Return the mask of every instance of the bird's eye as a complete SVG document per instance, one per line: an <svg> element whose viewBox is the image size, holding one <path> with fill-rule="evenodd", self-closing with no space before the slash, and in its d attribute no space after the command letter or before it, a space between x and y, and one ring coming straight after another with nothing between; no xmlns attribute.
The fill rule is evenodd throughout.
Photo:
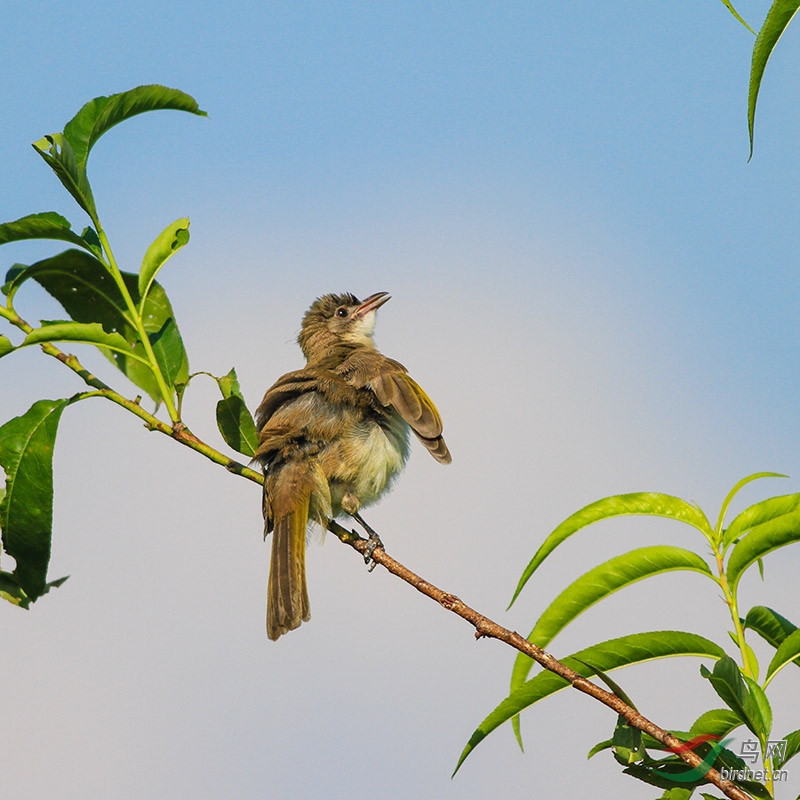
<svg viewBox="0 0 800 800"><path fill-rule="evenodd" d="M347 318L349 315L348 310L344 305L336 309L335 314L338 318Z"/></svg>

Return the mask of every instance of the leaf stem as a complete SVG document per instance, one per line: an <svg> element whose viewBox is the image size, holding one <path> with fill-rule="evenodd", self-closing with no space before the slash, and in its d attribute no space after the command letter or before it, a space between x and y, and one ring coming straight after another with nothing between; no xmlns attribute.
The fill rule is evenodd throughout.
<svg viewBox="0 0 800 800"><path fill-rule="evenodd" d="M96 227L97 234L108 260L109 270L123 297L148 359L150 368L154 376L169 416L173 423L180 423L180 415L174 402L172 390L168 386L165 380L140 314L126 285L109 243L108 239L96 215L92 219Z"/></svg>
<svg viewBox="0 0 800 800"><path fill-rule="evenodd" d="M742 658L743 672L749 678L757 680L748 655L748 648L742 623L739 615L736 594L732 592L728 583L724 567L722 552L718 548L715 554L717 568L719 575L719 584L723 592L725 602L729 609L734 627L737 642Z"/></svg>

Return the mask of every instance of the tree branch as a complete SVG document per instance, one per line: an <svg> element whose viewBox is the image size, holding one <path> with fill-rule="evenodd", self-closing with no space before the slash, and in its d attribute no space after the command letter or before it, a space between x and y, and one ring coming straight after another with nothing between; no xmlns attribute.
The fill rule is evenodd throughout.
<svg viewBox="0 0 800 800"><path fill-rule="evenodd" d="M521 635L502 626L468 606L456 596L440 589L410 570L387 554L381 547L377 547L372 554L372 560L461 618L474 626L476 639L487 637L496 639L505 643L533 659L544 668L560 676L574 688L592 697L610 708L625 719L633 727L646 733L672 750L691 767L699 766L704 760L694 752L681 747L684 743L649 720L614 694L591 682ZM752 800L751 796L726 779L716 770L712 768L704 776L732 800ZM349 545L364 556L369 541L332 520L328 527L342 542Z"/></svg>
<svg viewBox="0 0 800 800"><path fill-rule="evenodd" d="M594 684L521 635L502 626L466 605L459 598L436 587L389 556L382 547L376 547L370 559L474 626L476 638L493 638L503 642L533 659L544 668L560 676L574 688L606 705L629 722L631 726L646 733L678 754L680 758L692 767L700 765L703 760L692 751L681 748L682 742L665 730L654 724L614 694ZM142 408L137 400L131 400L118 393L84 367L75 355L66 353L50 342L40 344L44 353L58 360L78 375L93 391L84 393L83 397L100 396L118 404L144 421L148 429L167 435L235 474L257 483L263 483L263 474L231 459L196 437L179 418L171 425ZM722 776L716 769L710 769L704 776L732 800L753 800L750 796ZM367 552L368 540L332 521L328 527L343 543L348 544L363 556ZM27 334L33 328L10 309L2 309L2 315Z"/></svg>

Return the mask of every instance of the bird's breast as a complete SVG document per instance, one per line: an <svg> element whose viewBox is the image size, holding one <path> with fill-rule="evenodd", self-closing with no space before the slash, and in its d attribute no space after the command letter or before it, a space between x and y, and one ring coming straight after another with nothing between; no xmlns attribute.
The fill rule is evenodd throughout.
<svg viewBox="0 0 800 800"><path fill-rule="evenodd" d="M355 495L361 508L377 501L404 467L409 452L408 426L398 415L387 413L375 418L363 418L353 424L347 434L340 437L335 447L330 448L322 455L323 469L328 476L335 513L340 509L342 494L349 493Z"/></svg>

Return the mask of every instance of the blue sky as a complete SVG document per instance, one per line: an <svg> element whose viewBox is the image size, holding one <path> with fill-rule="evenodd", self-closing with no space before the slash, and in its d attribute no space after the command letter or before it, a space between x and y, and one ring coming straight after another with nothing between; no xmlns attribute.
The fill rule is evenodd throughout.
<svg viewBox="0 0 800 800"><path fill-rule="evenodd" d="M92 153L90 172L101 217L119 258L132 270L157 232L179 216L192 218L192 240L160 276L173 302L193 367L221 374L235 364L252 405L279 374L302 363L293 338L311 299L326 291L392 292L378 319L377 344L406 364L441 409L454 464L444 469L417 450L396 489L369 514L393 556L506 625L528 632L542 606L585 568L640 544L663 541L702 549L688 531L658 524L611 523L565 545L509 614L503 611L522 568L546 534L575 509L606 494L655 489L699 502L711 516L739 477L762 469L788 473L792 480L748 488L741 503L796 489L800 472L797 398L798 282L798 30L789 28L768 68L758 111L755 157L747 164L746 93L752 37L718 2L630 3L52 3L8 3L0 36L0 219L53 208L81 227L86 221L28 145L58 129L90 98L157 81L196 96L208 119L164 111L132 120L105 135ZM528 752L520 756L508 730L489 737L451 782L454 762L478 721L504 696L513 657L378 570L371 574L335 540L309 549L312 622L276 645L266 642L262 623L269 548L262 543L258 492L97 402L67 409L57 444L54 573L72 578L28 613L0 608L9 657L5 666L0 771L10 794L165 798L530 797L531 789L573 797L595 785L620 798L648 796L602 755L585 764L582 754L612 731L612 715L584 698L559 695L523 717ZM629 589L586 614L552 644L556 655L633 630L685 627L725 641L725 610L715 595L688 577L667 576ZM694 659L616 673L645 713L665 727L681 728L714 702ZM37 397L67 396L80 388L75 378L31 351L2 360L1 418L21 413ZM766 562L768 581L743 585L746 602L771 604L792 618L799 556L788 550ZM215 443L214 386L194 383L185 408L191 429ZM30 320L58 317L54 303L31 287L16 302ZM53 251L29 243L0 250L0 270ZM780 731L797 728L793 700L778 710ZM99 355L80 356L132 395ZM749 2L736 7L756 27L764 4ZM774 689L798 697L788 673Z"/></svg>

